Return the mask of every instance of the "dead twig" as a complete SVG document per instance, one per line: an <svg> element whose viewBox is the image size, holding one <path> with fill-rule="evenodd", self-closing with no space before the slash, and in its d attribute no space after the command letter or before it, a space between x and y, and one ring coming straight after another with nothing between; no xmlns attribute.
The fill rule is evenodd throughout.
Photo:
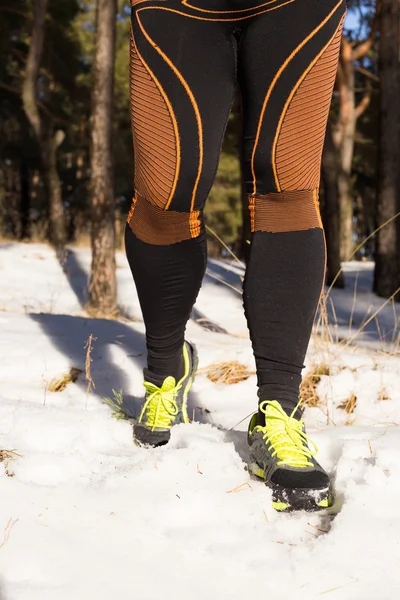
<svg viewBox="0 0 400 600"><path fill-rule="evenodd" d="M234 493L242 491L246 488L246 485L252 492L252 488L251 485L247 482L242 483L242 484L231 490L227 491L228 495L230 493Z"/></svg>
<svg viewBox="0 0 400 600"><path fill-rule="evenodd" d="M95 387L95 384L92 378L91 371L91 364L92 360L91 355L93 348L92 344L97 338L93 337L91 333L85 345L84 349L86 349L85 373L87 384L86 403L85 408L87 408L88 398L91 392Z"/></svg>
<svg viewBox="0 0 400 600"><path fill-rule="evenodd" d="M238 263L241 267L246 268L245 264L241 261L227 245L218 235L212 228L207 225L206 226L206 230L210 232L221 244L229 253Z"/></svg>
<svg viewBox="0 0 400 600"><path fill-rule="evenodd" d="M329 533L329 531L324 529L322 529L316 526L311 523L307 522L309 523L306 524L318 531L322 533Z"/></svg>
<svg viewBox="0 0 400 600"><path fill-rule="evenodd" d="M11 531L15 525L17 523L18 519L12 520L12 518L10 518L5 528L4 532L4 536L3 540L0 544L0 548L2 548L7 542L9 538Z"/></svg>

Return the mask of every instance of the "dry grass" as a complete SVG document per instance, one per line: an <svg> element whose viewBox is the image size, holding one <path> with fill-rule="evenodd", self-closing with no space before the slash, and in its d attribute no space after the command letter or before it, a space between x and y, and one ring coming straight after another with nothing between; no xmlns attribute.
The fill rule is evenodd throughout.
<svg viewBox="0 0 400 600"><path fill-rule="evenodd" d="M381 387L380 391L379 389L378 400L381 401L386 401L391 400L391 398L388 393L385 387Z"/></svg>
<svg viewBox="0 0 400 600"><path fill-rule="evenodd" d="M322 293L320 301L320 310L318 319L314 324L314 341L320 342L323 350L324 348L329 352L329 347L332 342L346 348L354 344L358 337L365 329L372 320L377 321L378 314L391 302L394 314L394 319L396 324L392 332L390 348L387 354L397 356L400 344L400 330L399 332L400 320L397 316L396 312L394 299L400 291L400 287L387 299L371 314L372 310L372 305L364 318L363 322L354 334L339 340L338 333L338 322L333 303L330 294L337 280L343 271L343 267L341 267L326 291ZM347 261L352 260L356 253L380 230L400 216L399 212L387 220L376 229L358 245L347 259ZM349 319L349 333L351 332L354 312L357 300L357 294L358 274L356 280L354 287L352 307ZM333 316L333 324L329 323L327 311L327 304L329 301ZM377 329L381 343L386 343L389 341L381 333L377 322Z"/></svg>
<svg viewBox="0 0 400 600"><path fill-rule="evenodd" d="M353 414L357 403L357 398L354 394L350 394L352 395L346 400L339 405L338 404L338 408L344 410L349 414Z"/></svg>
<svg viewBox="0 0 400 600"><path fill-rule="evenodd" d="M2 449L4 450L0 450L0 463L4 462L5 474L9 477L14 477L15 474L8 469L9 463L10 461L15 460L16 457L20 457L22 455L18 454L15 450L8 450Z"/></svg>
<svg viewBox="0 0 400 600"><path fill-rule="evenodd" d="M231 361L229 362L223 362L214 364L199 370L199 374L204 373L207 375L208 379L214 383L221 383L231 385L247 380L251 376L255 374L255 371L251 371L244 365L236 361Z"/></svg>
<svg viewBox="0 0 400 600"><path fill-rule="evenodd" d="M233 489L227 491L228 495L230 493L234 493L242 491L246 489L250 489L253 492L252 487L249 482L245 482L241 484Z"/></svg>
<svg viewBox="0 0 400 600"><path fill-rule="evenodd" d="M237 262L241 267L246 268L246 266L237 256L212 228L210 226L206 225L206 230L212 234L218 241L228 252Z"/></svg>
<svg viewBox="0 0 400 600"><path fill-rule="evenodd" d="M319 341L322 342L322 348L325 349L337 340L337 327L334 327L336 335L336 340L333 338L329 321L328 310L327 306L329 301L333 313L334 319L336 319L335 325L337 325L337 321L334 306L331 300L328 296L328 294L323 291L320 296L318 319L315 320L313 330L315 334L314 339L315 342Z"/></svg>
<svg viewBox="0 0 400 600"><path fill-rule="evenodd" d="M83 370L75 367L71 367L68 373L64 374L59 378L53 378L48 385L47 389L51 392L62 392L66 388L68 384L76 382Z"/></svg>
<svg viewBox="0 0 400 600"><path fill-rule="evenodd" d="M6 463L11 460L13 460L17 457L18 457L22 456L19 454L14 450L8 450L2 449L4 450L0 450L0 462L6 462Z"/></svg>
<svg viewBox="0 0 400 600"><path fill-rule="evenodd" d="M370 317L362 323L358 330L348 339L340 342L342 344L346 347L350 346L359 335L366 327L371 321L376 320L377 316L388 303L393 301L394 299L400 291L400 287L398 287L392 294L390 297L386 299L378 309L376 309ZM380 340L383 340L381 333L380 335Z"/></svg>
<svg viewBox="0 0 400 600"><path fill-rule="evenodd" d="M18 519L12 520L14 519L10 518L5 528L4 533L3 541L0 542L0 548L2 548L7 542L9 538L11 531L16 523L18 522Z"/></svg>
<svg viewBox="0 0 400 600"><path fill-rule="evenodd" d="M97 339L93 337L91 333L85 345L84 349L86 349L85 373L87 383L86 406L87 406L88 397L95 386L91 373L91 361L92 363L91 353L93 349L92 342Z"/></svg>
<svg viewBox="0 0 400 600"><path fill-rule="evenodd" d="M207 276L221 283L227 287L228 287L237 293L241 296L243 295L242 291L236 288L226 281L220 277L214 274L207 269L206 272Z"/></svg>
<svg viewBox="0 0 400 600"><path fill-rule="evenodd" d="M303 378L300 389L300 396L302 400L302 404L307 406L314 407L318 405L321 401L321 400L316 391L317 386L321 380L321 376L328 376L332 373L330 368L327 364L323 363L316 366Z"/></svg>
<svg viewBox="0 0 400 600"><path fill-rule="evenodd" d="M88 301L84 307L85 310L90 318L96 319L113 320L117 320L120 316L120 311L118 307L113 310L115 311L109 312L105 312L100 309L93 308Z"/></svg>
<svg viewBox="0 0 400 600"><path fill-rule="evenodd" d="M378 325L377 329L380 337L380 342L386 342L386 340L382 337L376 317L386 305L390 302L392 303L396 325L393 330L392 334L390 355L397 355L400 342L400 333L398 330L399 323L397 318L394 301L400 291L400 287L398 287L367 320L366 318L356 332L348 339L344 339L339 342L346 347L353 345L355 340L371 321L375 320ZM400 212L398 212L378 227L358 245L347 259L349 262L355 255L366 243L370 239L375 235L383 228L390 223L400 217ZM327 290L326 297L328 297L343 269L343 267L341 267ZM354 290L353 303L349 324L349 331L351 329L353 314L356 301L356 290L358 278L357 279Z"/></svg>

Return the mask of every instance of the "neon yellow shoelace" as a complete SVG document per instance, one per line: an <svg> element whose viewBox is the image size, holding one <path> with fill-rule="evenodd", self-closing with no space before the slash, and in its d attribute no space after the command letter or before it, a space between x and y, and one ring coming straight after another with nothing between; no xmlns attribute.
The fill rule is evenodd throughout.
<svg viewBox="0 0 400 600"><path fill-rule="evenodd" d="M272 454L273 457L277 456L279 460L278 465L287 465L293 467L301 467L314 466L310 460L318 451L316 444L304 433L302 420L297 420L293 416L299 405L295 408L290 416L287 415L281 406L278 401L265 401L260 404L260 409L265 415L265 426L256 426L255 430L264 432L263 438L269 445L268 450L274 450ZM309 448L308 443L312 445L313 451Z"/></svg>
<svg viewBox="0 0 400 600"><path fill-rule="evenodd" d="M174 377L167 377L160 388L153 384L145 381L143 384L146 389L148 396L143 406L138 422L141 423L145 415L147 419L145 425L152 428L152 432L157 428L167 429L171 428L171 423L179 411L175 398L181 386L177 385Z"/></svg>

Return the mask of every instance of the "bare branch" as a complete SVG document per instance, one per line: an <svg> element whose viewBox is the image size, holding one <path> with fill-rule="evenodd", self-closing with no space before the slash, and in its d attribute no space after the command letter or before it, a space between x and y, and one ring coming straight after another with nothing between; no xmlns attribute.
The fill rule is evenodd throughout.
<svg viewBox="0 0 400 600"><path fill-rule="evenodd" d="M379 13L380 9L378 0L375 15L371 26L371 30L368 38L359 43L357 46L352 49L352 57L354 61L358 60L367 54L371 48L374 42L378 27L379 23Z"/></svg>
<svg viewBox="0 0 400 600"><path fill-rule="evenodd" d="M358 66L355 66L355 70L356 70L374 81L379 83L380 82L380 78L366 69Z"/></svg>
<svg viewBox="0 0 400 600"><path fill-rule="evenodd" d="M371 48L374 40L375 34L374 32L374 35L365 40L353 49L352 56L353 60L358 60L367 54L368 52Z"/></svg>
<svg viewBox="0 0 400 600"><path fill-rule="evenodd" d="M68 120L51 112L51 110L44 104L38 100L36 102L38 108L39 108L48 116L54 121L65 125L69 125L71 123ZM4 89L12 93L21 97L21 90L17 88L3 82L0 82L0 89Z"/></svg>
<svg viewBox="0 0 400 600"><path fill-rule="evenodd" d="M371 100L371 86L369 86L369 88L365 94L364 95L362 99L355 109L355 116L357 120L364 112L365 112L369 105Z"/></svg>

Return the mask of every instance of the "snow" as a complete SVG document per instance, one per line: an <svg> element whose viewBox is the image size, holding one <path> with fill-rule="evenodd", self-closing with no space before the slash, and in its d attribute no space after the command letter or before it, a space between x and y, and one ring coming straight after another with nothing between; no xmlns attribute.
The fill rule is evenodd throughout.
<svg viewBox="0 0 400 600"><path fill-rule="evenodd" d="M0 448L18 452L14 461L0 463L0 600L84 600L235 599L259 596L273 599L396 600L400 597L400 429L400 356L395 342L398 322L396 307L389 304L356 340L357 346L345 343L368 316L384 302L371 293L371 264L345 263L348 290L332 292L337 324L331 311L332 331L339 344L314 335L307 358L306 371L316 365L329 364L332 376L322 375L318 388L321 404L306 411L307 431L319 446L319 460L334 477L337 500L332 510L316 514L280 514L272 510L270 491L245 471L247 417L256 407L256 376L233 386L217 385L199 374L190 399L189 412L196 422L174 428L170 445L159 449L142 449L133 444L131 422L114 420L103 398L122 388L129 413L138 414L142 392L141 371L145 362L144 331L138 302L125 257L118 253L119 302L126 317L117 321L87 318L85 289L91 254L85 249L71 249L64 266L59 264L52 250L44 245L4 244L0 245ZM213 260L188 327L188 337L198 345L201 367L224 360L237 360L254 369L239 289L244 270L226 262ZM91 369L96 388L87 396L84 372L60 394L48 391L49 381L75 367L85 370L85 344L90 334L94 336ZM352 415L337 407L354 394L357 403ZM220 283L215 277L225 279L235 290ZM353 317L354 285L358 285Z"/></svg>

